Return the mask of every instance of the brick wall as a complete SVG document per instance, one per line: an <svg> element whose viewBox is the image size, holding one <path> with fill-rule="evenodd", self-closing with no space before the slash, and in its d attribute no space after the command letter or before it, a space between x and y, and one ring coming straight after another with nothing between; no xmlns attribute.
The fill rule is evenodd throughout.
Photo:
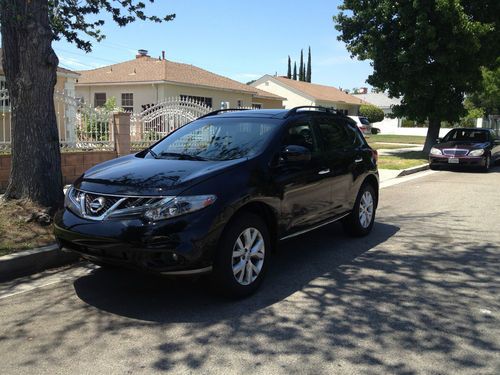
<svg viewBox="0 0 500 375"><path fill-rule="evenodd" d="M86 170L97 164L117 157L117 153L114 151L102 151L100 152L65 152L61 154L61 161L64 184L68 184L73 182L77 178ZM11 155L0 155L0 192L2 192L6 189L10 172L11 160Z"/></svg>

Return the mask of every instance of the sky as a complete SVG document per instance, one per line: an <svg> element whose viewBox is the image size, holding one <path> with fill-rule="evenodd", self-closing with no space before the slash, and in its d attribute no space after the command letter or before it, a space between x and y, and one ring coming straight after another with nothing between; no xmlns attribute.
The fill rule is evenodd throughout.
<svg viewBox="0 0 500 375"><path fill-rule="evenodd" d="M306 60L308 46L312 51L312 82L348 89L365 86L365 81L372 70L369 62L351 59L345 45L337 40L338 33L334 27L332 16L336 14L340 1L314 0L305 1L287 0L255 0L251 2L220 0L157 0L149 9L150 14L163 15L175 13L176 17L173 21L160 24L139 21L120 28L105 14L99 16L107 21L102 30L106 36L105 41L94 43L93 52L88 54L65 41L54 42L54 48L59 57L61 66L75 70L85 70L133 59L138 49L146 49L152 57L158 57L165 50L167 59L177 62L188 63L244 83L258 78L265 74L286 75L288 55L299 64L300 50L304 48L304 56Z"/></svg>

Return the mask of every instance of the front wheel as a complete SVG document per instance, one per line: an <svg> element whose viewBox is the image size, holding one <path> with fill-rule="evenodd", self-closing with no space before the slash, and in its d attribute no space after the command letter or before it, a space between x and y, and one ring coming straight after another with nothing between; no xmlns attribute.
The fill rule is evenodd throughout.
<svg viewBox="0 0 500 375"><path fill-rule="evenodd" d="M257 290L261 283L265 274L269 261L271 248L268 230L266 224L259 216L249 213L245 213L240 215L229 223L221 239L219 247L215 256L213 267L213 277L214 283L218 291L230 297L243 297L251 294Z"/></svg>
<svg viewBox="0 0 500 375"><path fill-rule="evenodd" d="M345 230L351 235L359 237L369 234L373 227L375 218L376 208L376 197L374 189L370 184L364 184L360 189L352 211L342 222Z"/></svg>

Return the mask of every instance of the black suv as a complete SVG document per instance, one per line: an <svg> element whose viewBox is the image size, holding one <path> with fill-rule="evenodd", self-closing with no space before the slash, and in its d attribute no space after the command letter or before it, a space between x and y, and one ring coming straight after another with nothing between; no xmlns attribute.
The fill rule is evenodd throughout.
<svg viewBox="0 0 500 375"><path fill-rule="evenodd" d="M274 110L216 111L185 125L144 151L99 164L83 174L66 192L65 209L57 214L55 220L55 234L62 248L74 251L96 264L132 267L167 275L185 275L211 272L214 281L220 289L235 297L252 293L260 284L268 267L271 254L279 242L339 220L350 234L361 236L368 234L373 226L378 199L377 153L369 147L354 121L332 110L319 107L298 107L291 110Z"/></svg>

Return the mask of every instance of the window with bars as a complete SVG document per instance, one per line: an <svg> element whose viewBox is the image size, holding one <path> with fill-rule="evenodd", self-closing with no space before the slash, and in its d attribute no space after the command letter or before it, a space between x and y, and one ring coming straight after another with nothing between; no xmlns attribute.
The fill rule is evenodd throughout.
<svg viewBox="0 0 500 375"><path fill-rule="evenodd" d="M262 109L262 104L257 103L253 103L252 105L252 109Z"/></svg>
<svg viewBox="0 0 500 375"><path fill-rule="evenodd" d="M121 96L121 106L125 112L133 112L134 108L134 104L133 93L122 93Z"/></svg>
<svg viewBox="0 0 500 375"><path fill-rule="evenodd" d="M1 99L0 97L0 108L5 108L10 106L10 100L8 99ZM0 77L0 91L5 90L7 89L5 79L4 77Z"/></svg>
<svg viewBox="0 0 500 375"><path fill-rule="evenodd" d="M106 93L95 93L94 96L94 107L103 107L106 102Z"/></svg>
<svg viewBox="0 0 500 375"><path fill-rule="evenodd" d="M195 102L199 104L203 104L209 107L212 107L212 98L208 97L204 97L185 95L180 95L181 100L185 101L187 100Z"/></svg>

